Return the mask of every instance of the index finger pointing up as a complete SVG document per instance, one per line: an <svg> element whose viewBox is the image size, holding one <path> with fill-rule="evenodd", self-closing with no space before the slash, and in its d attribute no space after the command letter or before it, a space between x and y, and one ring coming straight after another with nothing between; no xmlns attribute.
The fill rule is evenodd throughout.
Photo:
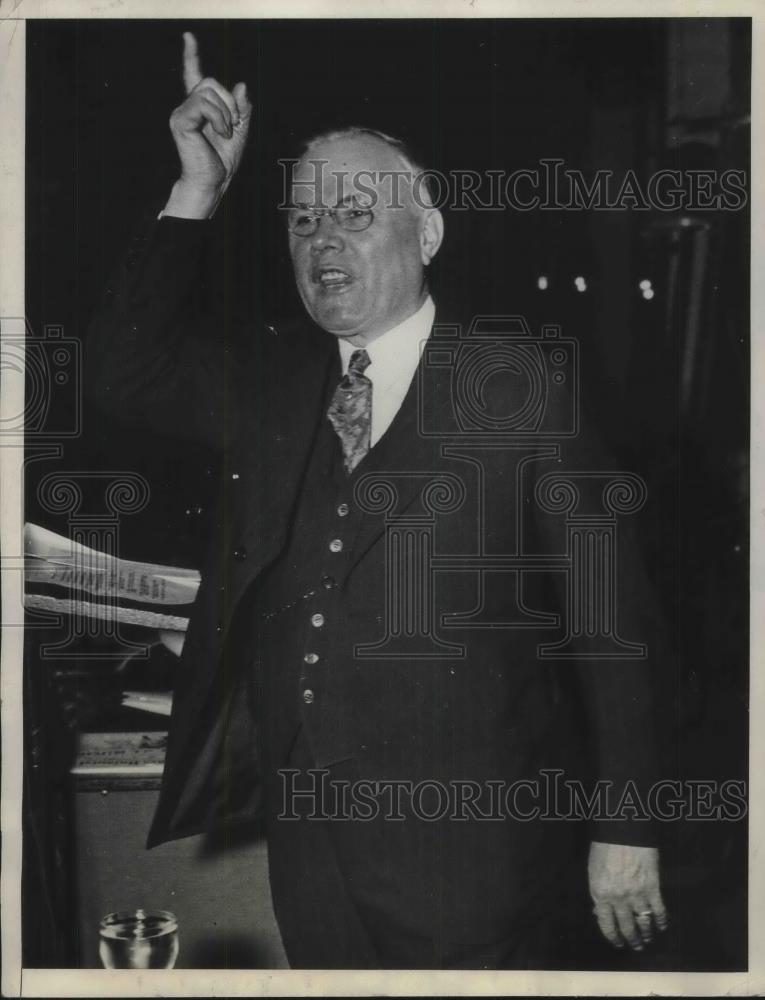
<svg viewBox="0 0 765 1000"><path fill-rule="evenodd" d="M195 36L189 32L183 32L184 45L183 60L183 80L185 89L188 95L202 79L198 51L198 45Z"/></svg>

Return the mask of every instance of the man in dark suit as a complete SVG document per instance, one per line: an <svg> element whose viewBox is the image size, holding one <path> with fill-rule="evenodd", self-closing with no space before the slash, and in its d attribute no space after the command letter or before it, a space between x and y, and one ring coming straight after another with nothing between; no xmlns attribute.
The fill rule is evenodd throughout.
<svg viewBox="0 0 765 1000"><path fill-rule="evenodd" d="M455 394L454 367L431 352L441 318L428 292L427 270L443 239L443 218L416 183L420 170L399 142L368 129L345 129L311 141L295 170L287 227L296 283L311 322L289 329L211 333L190 307L199 278L207 224L239 165L252 110L243 83L230 91L201 75L195 39L185 35L186 99L170 119L183 170L162 212L141 227L94 321L88 351L90 388L100 403L131 423L211 444L223 453L220 501L175 692L165 776L149 844L265 816L274 904L290 964L305 967L521 967L555 961L550 940L560 933L561 886L576 850L577 823L564 821L566 805L539 809L539 788L558 772L608 781L617 797L652 781L650 683L643 643L656 627L647 590L622 534L619 551L628 568L607 595L609 628L575 628L557 645L543 642L557 606L587 618L595 598L572 610L578 591L553 554L568 549L566 511L601 504L608 478L625 488L586 433L573 434L567 447L583 476L561 488L561 447L546 436L570 425L571 399L561 377L552 378L534 415L498 437L490 432L519 407L518 364L498 364L499 381L479 377L478 400L489 422L466 421ZM589 884L598 925L611 944L641 949L666 922L652 829L634 810L596 818L589 855ZM600 560L614 525L590 539Z"/></svg>

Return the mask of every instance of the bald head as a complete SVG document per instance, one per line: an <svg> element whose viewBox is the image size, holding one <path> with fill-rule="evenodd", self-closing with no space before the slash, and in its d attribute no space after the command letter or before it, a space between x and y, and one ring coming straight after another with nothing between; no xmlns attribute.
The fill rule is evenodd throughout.
<svg viewBox="0 0 765 1000"><path fill-rule="evenodd" d="M325 207L331 207L351 192L374 208L378 207L407 208L414 211L430 207L429 197L420 180L424 170L409 157L404 146L385 134L367 130L353 128L324 134L309 141L293 175L301 196L315 195L320 191L325 197Z"/></svg>

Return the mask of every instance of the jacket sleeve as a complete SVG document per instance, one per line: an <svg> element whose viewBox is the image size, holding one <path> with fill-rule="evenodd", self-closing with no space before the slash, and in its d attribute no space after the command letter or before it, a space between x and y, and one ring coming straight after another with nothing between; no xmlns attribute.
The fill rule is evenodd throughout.
<svg viewBox="0 0 765 1000"><path fill-rule="evenodd" d="M572 569L567 573L554 572L557 602L569 637L564 656L554 664L555 671L572 671L582 699L594 782L588 793L597 792L596 781L607 789L607 800L595 798L596 808L589 818L592 839L604 842L650 846L657 844L658 825L650 813L650 789L661 776L657 719L658 671L671 668L666 626L640 550L640 517L649 525L652 499L646 492L644 480L632 470L626 469L604 448L596 427L582 418L575 438L561 442L560 460L545 469L537 483L537 520L543 543L554 551L568 551ZM546 474L550 483L571 483L568 494L564 486L555 497L563 511L542 510L539 495ZM611 631L617 642L603 641L603 634ZM637 495L630 513L630 486ZM609 492L609 483L619 485Z"/></svg>
<svg viewBox="0 0 765 1000"><path fill-rule="evenodd" d="M209 222L167 217L157 219L158 209L142 218L126 252L103 294L90 325L85 350L84 380L87 394L98 409L128 425L161 432L216 448L222 447L224 383L227 339L220 331L205 328L199 317L198 301Z"/></svg>

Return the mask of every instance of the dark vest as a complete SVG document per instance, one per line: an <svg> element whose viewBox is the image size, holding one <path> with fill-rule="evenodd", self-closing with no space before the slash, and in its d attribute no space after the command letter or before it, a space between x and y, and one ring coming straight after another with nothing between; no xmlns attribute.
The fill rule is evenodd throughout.
<svg viewBox="0 0 765 1000"><path fill-rule="evenodd" d="M354 480L368 465L366 458L349 477L343 468L341 443L328 419L322 416L318 425L310 459L291 520L291 527L286 547L257 585L253 612L254 646L256 650L255 703L258 707L263 758L267 771L286 765L298 732L303 725L310 740L311 716L322 709L320 703L324 677L332 668L332 649L343 640L344 566L358 526L359 511L353 501ZM323 411L327 409L339 377L339 370L333 366L326 389Z"/></svg>

